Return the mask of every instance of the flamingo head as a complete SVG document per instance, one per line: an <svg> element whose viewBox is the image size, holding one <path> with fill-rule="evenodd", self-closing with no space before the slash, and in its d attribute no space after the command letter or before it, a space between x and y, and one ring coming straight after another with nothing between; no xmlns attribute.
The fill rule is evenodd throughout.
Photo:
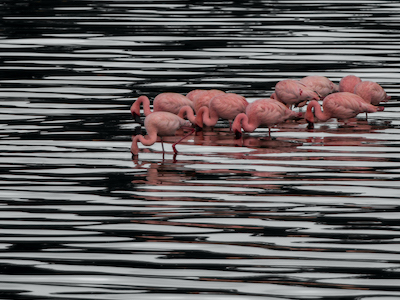
<svg viewBox="0 0 400 300"><path fill-rule="evenodd" d="M307 120L308 125L307 126L308 129L314 129L314 123Z"/></svg>
<svg viewBox="0 0 400 300"><path fill-rule="evenodd" d="M234 129L236 130L233 130L235 135L235 139L240 139L242 137L242 133L241 130Z"/></svg>
<svg viewBox="0 0 400 300"><path fill-rule="evenodd" d="M137 117L135 116L140 116L140 107L138 107L134 102L130 108L131 115L135 118Z"/></svg>

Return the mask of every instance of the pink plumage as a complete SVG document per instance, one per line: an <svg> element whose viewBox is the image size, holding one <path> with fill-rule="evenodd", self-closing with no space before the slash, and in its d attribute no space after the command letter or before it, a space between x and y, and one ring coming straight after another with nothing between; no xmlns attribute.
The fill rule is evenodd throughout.
<svg viewBox="0 0 400 300"><path fill-rule="evenodd" d="M234 93L225 93L214 97L210 100L209 107L204 106L199 109L196 116L196 123L201 129L204 125L209 126L215 126L219 118L231 121L240 113L244 113L248 103L244 97Z"/></svg>
<svg viewBox="0 0 400 300"><path fill-rule="evenodd" d="M270 98L268 99L260 99L253 102L248 105L245 113L241 113L237 115L233 123L232 129L238 138L241 134L241 129L247 132L253 132L257 128L261 126L267 126L269 129L269 137L270 135L270 128L275 125L283 122L291 117L298 117L299 113L292 111L279 101Z"/></svg>
<svg viewBox="0 0 400 300"><path fill-rule="evenodd" d="M170 112L174 114L178 114L180 109L184 106L189 106L193 108L193 102L188 98L181 94L171 92L162 93L157 95L153 101L153 112L161 111ZM143 104L144 115L147 116L152 113L150 106L150 99L146 96L140 96L132 105L130 110L133 116L140 116L140 108Z"/></svg>
<svg viewBox="0 0 400 300"><path fill-rule="evenodd" d="M189 135L194 132L194 128L192 128L190 122L172 113L168 112L154 112L145 117L144 123L147 134L146 136L141 135L137 135L133 137L132 141L131 152L135 155L139 153L138 142L140 142L146 146L151 146L157 141L157 137L161 137L161 144L162 142L162 137L167 136L171 136L175 135L178 129L183 128L190 129L190 133L183 137L177 142L172 145L174 152L177 153L175 146L182 140Z"/></svg>
<svg viewBox="0 0 400 300"><path fill-rule="evenodd" d="M347 92L354 93L354 89L355 87L358 83L362 82L361 78L358 77L354 75L347 75L340 80L339 85L339 92Z"/></svg>
<svg viewBox="0 0 400 300"><path fill-rule="evenodd" d="M215 89L205 90L197 89L189 92L186 96L188 98L193 101L193 107L195 112L197 113L200 108L204 106L209 106L209 103L212 98L218 95L225 94L223 91Z"/></svg>
<svg viewBox="0 0 400 300"><path fill-rule="evenodd" d="M353 92L361 97L367 102L373 105L379 105L380 102L384 102L388 101L391 97L387 95L383 88L377 83L376 82L368 81L362 81L356 85Z"/></svg>
<svg viewBox="0 0 400 300"><path fill-rule="evenodd" d="M325 98L328 95L332 93L340 91L339 90L339 86L334 83L328 78L324 76L315 75L311 76L306 76L298 81L304 84L311 89L316 92L320 95L321 99Z"/></svg>
<svg viewBox="0 0 400 300"><path fill-rule="evenodd" d="M300 103L312 100L319 100L320 98L318 94L314 91L309 88L304 84L296 80L288 79L278 82L275 87L275 92L271 96L272 99L275 99L283 103L287 106L290 107L294 105L299 105Z"/></svg>
<svg viewBox="0 0 400 300"><path fill-rule="evenodd" d="M326 121L333 118L347 122L347 120L356 116L360 113L364 112L371 113L375 112L379 110L383 110L383 108L378 108L364 101L364 99L357 95L353 93L345 92L339 92L328 95L323 101L322 105L323 111L321 109L321 105L316 101L312 101L308 104L305 119L309 123L311 128L314 121L314 114L321 121ZM311 111L314 107L314 113Z"/></svg>

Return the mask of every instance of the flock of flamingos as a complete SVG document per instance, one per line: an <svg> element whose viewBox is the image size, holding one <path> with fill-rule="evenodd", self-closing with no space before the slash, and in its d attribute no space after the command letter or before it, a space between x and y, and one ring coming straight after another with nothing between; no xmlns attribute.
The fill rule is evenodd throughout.
<svg viewBox="0 0 400 300"><path fill-rule="evenodd" d="M322 76L308 76L298 80L287 79L280 81L276 84L274 93L268 98L260 99L250 103L243 96L233 93L226 93L217 89L206 90L196 89L191 91L185 96L178 93L167 92L157 95L153 101L153 112L150 107L150 100L145 96L140 96L130 108L132 115L136 118L141 116L141 105L145 116L144 123L147 134L146 136L140 135L133 136L131 149L132 155L138 155L139 151L138 143L148 146L153 145L160 136L163 152L162 136L174 136L179 128L186 129L190 131L172 145L173 151L177 154L176 145L194 132L196 128L211 127L215 126L219 119L229 120L231 130L239 139L243 131L252 132L262 126L268 127L271 136L270 128L289 119L305 118L311 129L316 119L321 122L334 118L345 122L361 113L371 113L384 110L382 106L378 106L380 102L388 101L390 97L378 83L371 81L364 81L353 75L349 75L342 78L338 85L326 77ZM293 111L292 107L301 107L307 105L305 116L300 112ZM322 110L320 103L322 99Z"/></svg>

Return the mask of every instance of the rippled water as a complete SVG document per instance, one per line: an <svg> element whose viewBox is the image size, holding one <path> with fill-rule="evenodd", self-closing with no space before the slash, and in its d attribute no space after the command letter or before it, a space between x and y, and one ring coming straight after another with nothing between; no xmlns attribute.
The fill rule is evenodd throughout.
<svg viewBox="0 0 400 300"><path fill-rule="evenodd" d="M0 32L1 69L0 76L0 143L1 175L0 294L2 299L392 299L400 298L400 189L399 43L400 5L398 1L211 1L131 1L127 0L81 1L27 1L17 0L0 3L3 26ZM215 88L244 95L250 102L270 95L277 81L288 78L298 79L307 75L324 75L336 82L349 73L380 83L392 98L383 112L358 117L349 127L332 120L309 130L304 122L288 122L273 129L270 140L264 127L237 140L230 133L227 123L221 122L215 130L203 130L176 147L179 155L172 155L171 143L177 138L168 138L164 155L160 143L142 148L138 159L133 160L129 151L131 136L142 131L129 114L129 106L141 94L154 98L158 93L169 91L184 93L196 88Z"/></svg>

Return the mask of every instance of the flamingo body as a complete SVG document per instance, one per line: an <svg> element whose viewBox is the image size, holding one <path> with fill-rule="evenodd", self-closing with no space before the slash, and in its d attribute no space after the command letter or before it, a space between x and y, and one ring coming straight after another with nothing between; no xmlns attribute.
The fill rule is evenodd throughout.
<svg viewBox="0 0 400 300"><path fill-rule="evenodd" d="M193 103L190 99L183 95L178 93L166 92L167 93L162 93L156 96L153 102L153 110L154 112L161 111L170 112L174 114L178 114L180 109L184 106L189 106L193 108Z"/></svg>
<svg viewBox="0 0 400 300"><path fill-rule="evenodd" d="M310 124L314 123L314 115L312 111L314 107L314 112L316 117L321 121L326 121L332 118L345 121L356 116L360 113L364 112L369 113L373 113L384 108L378 108L370 104L365 102L363 98L353 93L345 92L339 92L328 95L323 101L322 105L323 111L321 109L321 105L316 101L312 101L308 104L306 113L305 117L306 121Z"/></svg>
<svg viewBox="0 0 400 300"><path fill-rule="evenodd" d="M320 98L318 94L304 84L296 80L288 79L277 82L275 88L275 92L271 96L272 99L275 99L283 103L290 108L293 105L297 105L304 101L315 100L319 100Z"/></svg>
<svg viewBox="0 0 400 300"><path fill-rule="evenodd" d="M139 142L146 146L151 146L157 141L157 137L171 136L175 135L177 130L181 128L187 128L191 126L190 122L172 113L168 112L154 112L145 117L144 124L147 134L146 136L141 135L137 135L133 137L131 149L131 153L136 155L139 152L138 143ZM174 152L176 152L175 146L179 141L173 145Z"/></svg>
<svg viewBox="0 0 400 300"><path fill-rule="evenodd" d="M358 83L362 82L361 78L358 77L354 75L347 75L340 80L339 85L339 92L347 92L354 93L354 89L355 87Z"/></svg>
<svg viewBox="0 0 400 300"><path fill-rule="evenodd" d="M307 76L299 80L300 82L304 84L311 89L315 91L320 95L321 99L325 98L327 95L339 91L339 86L334 83L329 79L327 77L323 76L313 75L315 76Z"/></svg>
<svg viewBox="0 0 400 300"><path fill-rule="evenodd" d="M377 83L376 82L368 81L363 81L359 83L354 87L354 93L358 95L364 99L367 102L373 105L379 105L380 102L384 102L388 101L391 97L387 95L383 88Z"/></svg>
<svg viewBox="0 0 400 300"><path fill-rule="evenodd" d="M210 100L209 107L201 107L197 113L196 118L196 123L201 129L204 125L209 126L215 126L219 118L225 119L231 121L240 113L244 113L248 104L247 100L242 96L232 93L223 93L225 94L218 95L214 97Z"/></svg>
<svg viewBox="0 0 400 300"><path fill-rule="evenodd" d="M238 114L233 122L232 129L235 133L238 138L241 134L241 129L248 132L253 132L257 128L261 126L267 126L269 129L269 136L270 134L270 128L275 125L280 123L291 117L297 116L300 114L293 111L288 108L282 103L274 99L259 99L249 104L246 109L246 112Z"/></svg>
<svg viewBox="0 0 400 300"><path fill-rule="evenodd" d="M193 90L186 95L186 97L193 101L193 107L195 112L197 113L200 108L204 106L209 106L209 103L212 98L218 95L225 94L225 92L215 89L207 90L195 89L197 90Z"/></svg>

